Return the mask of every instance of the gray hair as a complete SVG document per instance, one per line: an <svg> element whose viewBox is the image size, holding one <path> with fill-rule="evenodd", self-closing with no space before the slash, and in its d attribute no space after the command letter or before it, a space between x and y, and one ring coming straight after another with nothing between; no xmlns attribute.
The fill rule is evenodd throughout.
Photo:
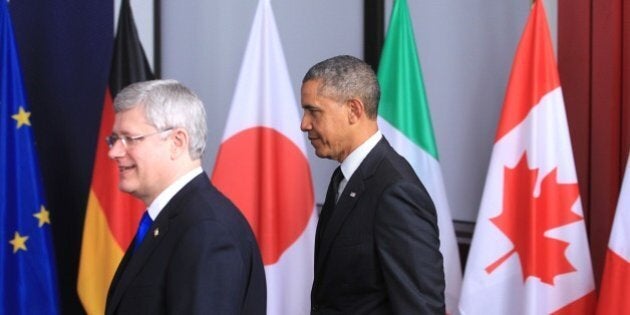
<svg viewBox="0 0 630 315"><path fill-rule="evenodd" d="M311 67L303 78L302 83L312 80L319 80L321 84L318 93L334 99L338 101L344 101L353 98L358 98L364 102L366 115L370 118L375 119L378 112L378 105L380 97L380 87L376 75L370 66L363 61L355 57L347 55L340 55L320 62Z"/></svg>
<svg viewBox="0 0 630 315"><path fill-rule="evenodd" d="M206 143L207 130L205 109L203 103L196 94L176 80L151 80L132 84L126 87L117 94L114 103L114 109L116 113L122 112L139 106L143 106L147 121L159 130L165 130L169 128L183 128L189 133L189 144L188 151L193 160L200 159L204 152Z"/></svg>

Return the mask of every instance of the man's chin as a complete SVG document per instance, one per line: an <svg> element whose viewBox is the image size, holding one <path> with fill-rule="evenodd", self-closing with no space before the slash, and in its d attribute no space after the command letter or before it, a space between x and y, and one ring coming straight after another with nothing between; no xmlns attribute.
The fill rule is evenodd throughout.
<svg viewBox="0 0 630 315"><path fill-rule="evenodd" d="M324 159L333 159L329 153L327 152L322 152L318 150L315 150L315 153L317 157Z"/></svg>
<svg viewBox="0 0 630 315"><path fill-rule="evenodd" d="M119 183L118 187L120 191L131 195L134 196L135 196L134 193L135 189L131 187L131 186L124 183Z"/></svg>

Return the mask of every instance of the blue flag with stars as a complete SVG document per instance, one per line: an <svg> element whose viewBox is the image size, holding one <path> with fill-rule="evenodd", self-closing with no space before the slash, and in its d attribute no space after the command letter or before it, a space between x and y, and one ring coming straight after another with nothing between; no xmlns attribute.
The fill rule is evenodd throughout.
<svg viewBox="0 0 630 315"><path fill-rule="evenodd" d="M0 314L58 314L58 292L50 227L51 219L45 202L33 135L30 111L26 101L16 44L14 38L10 15L6 0L0 0L0 232Z"/></svg>

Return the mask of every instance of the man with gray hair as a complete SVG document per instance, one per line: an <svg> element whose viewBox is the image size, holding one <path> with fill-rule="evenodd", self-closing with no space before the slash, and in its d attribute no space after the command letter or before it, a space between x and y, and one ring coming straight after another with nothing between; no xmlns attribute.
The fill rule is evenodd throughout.
<svg viewBox="0 0 630 315"><path fill-rule="evenodd" d="M111 283L107 299L106 314L264 314L266 307L266 288L264 270L257 242L249 225L238 209L214 187L201 167L201 158L205 148L207 128L203 103L192 91L174 80L156 80L132 84L121 91L116 98L114 104L116 114L112 134L106 138L109 148L108 156L117 163L119 174L119 189L143 201L147 208L135 237L126 252Z"/></svg>
<svg viewBox="0 0 630 315"><path fill-rule="evenodd" d="M352 56L337 56L314 65L306 74L302 82L301 97L303 112L301 128L306 133L318 157L331 159L341 163L332 176L316 230L314 280L311 293L311 314L445 314L443 261L439 249L437 218L432 200L407 161L394 151L378 129L377 118L380 89L374 72L366 63Z"/></svg>

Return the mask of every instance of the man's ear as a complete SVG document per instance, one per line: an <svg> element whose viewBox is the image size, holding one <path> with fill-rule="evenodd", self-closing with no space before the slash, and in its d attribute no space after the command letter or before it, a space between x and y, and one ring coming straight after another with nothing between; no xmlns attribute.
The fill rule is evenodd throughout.
<svg viewBox="0 0 630 315"><path fill-rule="evenodd" d="M171 159L175 159L188 152L189 135L188 135L187 131L181 128L175 128L172 132L171 138L173 139L171 149Z"/></svg>
<svg viewBox="0 0 630 315"><path fill-rule="evenodd" d="M363 102L359 99L355 98L351 98L345 102L348 107L348 119L350 124L354 124L356 123L361 119L362 119L365 114L365 110Z"/></svg>

